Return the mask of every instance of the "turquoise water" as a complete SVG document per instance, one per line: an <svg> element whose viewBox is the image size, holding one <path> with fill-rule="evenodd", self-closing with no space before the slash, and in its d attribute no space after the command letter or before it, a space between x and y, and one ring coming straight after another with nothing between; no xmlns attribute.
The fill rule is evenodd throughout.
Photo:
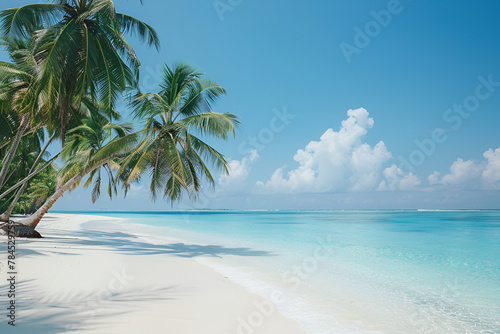
<svg viewBox="0 0 500 334"><path fill-rule="evenodd" d="M222 246L208 255L216 259L208 263L266 298L277 289L287 297L275 304L287 315L298 319L308 333L500 333L500 211L485 211L342 211L246 212L220 211L137 213L100 212L95 214L124 218L131 222L156 226L159 233L197 243ZM227 270L228 266L236 271Z"/></svg>

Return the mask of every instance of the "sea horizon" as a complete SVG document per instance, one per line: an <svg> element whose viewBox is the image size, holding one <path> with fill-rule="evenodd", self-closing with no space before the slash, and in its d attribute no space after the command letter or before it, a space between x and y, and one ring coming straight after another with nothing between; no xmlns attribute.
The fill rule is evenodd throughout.
<svg viewBox="0 0 500 334"><path fill-rule="evenodd" d="M70 214L87 213L102 213L100 212L109 213L165 213L188 212L216 212L220 213L229 212L233 213L238 212L313 212L324 212L363 211L375 212L392 211L399 211L403 212L407 211L424 212L443 211L441 212L452 211L500 211L498 208L483 208L479 209L475 208L440 209L415 208L407 209L368 209L364 208L356 209L207 209L201 208L199 209L183 209L161 210L106 210L102 209L98 210L51 210L50 213L66 213Z"/></svg>

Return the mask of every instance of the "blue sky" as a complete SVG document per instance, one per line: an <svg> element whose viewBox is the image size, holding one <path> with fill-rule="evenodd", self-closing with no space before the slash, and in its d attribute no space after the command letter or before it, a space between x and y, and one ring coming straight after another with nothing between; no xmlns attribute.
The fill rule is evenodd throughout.
<svg viewBox="0 0 500 334"><path fill-rule="evenodd" d="M213 110L220 112L232 112L240 117L242 124L235 139L228 142L211 141L231 160L232 173L230 177L222 177L215 191L207 189L197 202L184 201L172 207L176 209L199 207L246 209L472 208L500 208L500 114L500 24L497 17L500 7L499 2L401 0L397 1L361 1L221 0L145 1L143 7L135 0L116 0L117 10L142 19L158 30L162 47L159 53L132 41L142 62L141 85L144 90L154 90L160 66L164 63L187 62L196 66L227 89L228 93ZM168 202L151 202L146 186L138 184L127 198L101 199L92 206L89 191L79 189L64 196L53 208L60 210L167 210L172 208ZM31 1L11 1L9 6L19 6ZM415 141L426 143L422 149Z"/></svg>

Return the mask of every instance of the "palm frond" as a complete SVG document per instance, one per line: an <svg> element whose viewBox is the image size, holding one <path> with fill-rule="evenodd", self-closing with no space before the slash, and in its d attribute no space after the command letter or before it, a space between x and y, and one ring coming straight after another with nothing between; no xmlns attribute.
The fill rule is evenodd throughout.
<svg viewBox="0 0 500 334"><path fill-rule="evenodd" d="M133 80L133 74L129 67L125 64L107 39L92 35L91 42L98 55L98 70L94 72L95 84L98 98L104 106L106 110L111 111L120 93L126 89L128 83Z"/></svg>
<svg viewBox="0 0 500 334"><path fill-rule="evenodd" d="M95 203L99 197L100 196L101 178L101 173L100 169L97 169L97 177L94 182L94 186L91 192L92 203Z"/></svg>
<svg viewBox="0 0 500 334"><path fill-rule="evenodd" d="M195 136L191 134L190 137L191 144L193 148L203 159L208 160L212 164L219 170L225 173L229 173L228 167L228 163L225 159L223 155L214 148L206 143L202 140Z"/></svg>
<svg viewBox="0 0 500 334"><path fill-rule="evenodd" d="M62 5L46 3L44 4L31 4L16 8L7 9L0 12L0 32L9 39L13 40L18 39L23 39L28 38L31 33L37 29L55 24L62 16L64 9Z"/></svg>
<svg viewBox="0 0 500 334"><path fill-rule="evenodd" d="M196 80L187 87L187 93L184 99L182 108L180 108L178 116L182 116L184 117L206 112L212 111L212 106L217 100L221 96L226 94L226 92L219 84L214 81L208 80Z"/></svg>
<svg viewBox="0 0 500 334"><path fill-rule="evenodd" d="M160 44L159 37L157 33L154 28L147 24L135 18L128 15L117 13L116 16L117 22L123 33L136 34L141 41L145 42L148 46L154 46L158 51L160 48Z"/></svg>
<svg viewBox="0 0 500 334"><path fill-rule="evenodd" d="M113 1L109 0L98 0L93 2L89 9L80 14L77 18L77 22L81 24L83 22L88 19L98 18L103 19L106 21L113 21L116 16L116 10Z"/></svg>
<svg viewBox="0 0 500 334"><path fill-rule="evenodd" d="M228 139L229 135L235 135L235 127L239 125L239 122L234 114L226 113L219 113L210 112L206 113L200 114L185 118L178 122L198 131L202 134L224 139Z"/></svg>

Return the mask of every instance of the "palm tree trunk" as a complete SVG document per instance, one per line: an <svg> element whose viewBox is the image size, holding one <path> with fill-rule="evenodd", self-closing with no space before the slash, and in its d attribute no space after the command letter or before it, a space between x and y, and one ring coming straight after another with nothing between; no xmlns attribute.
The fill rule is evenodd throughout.
<svg viewBox="0 0 500 334"><path fill-rule="evenodd" d="M17 192L15 197L6 211L0 215L0 222L8 222L16 204L28 186L29 181L28 179ZM35 169L39 163L43 155L48 147L55 137L55 133L49 139L40 152L34 162L28 174L32 174L32 173Z"/></svg>
<svg viewBox="0 0 500 334"><path fill-rule="evenodd" d="M59 157L60 153L59 153L41 167L29 175L1 194L0 195L0 200L4 198L9 194L14 191L19 187L20 187L26 182L32 178L46 168L51 165L53 161L57 159Z"/></svg>
<svg viewBox="0 0 500 334"><path fill-rule="evenodd" d="M69 189L83 178L86 173L79 173L68 181L63 185L31 216L20 220L19 223L33 228L36 228L42 218L59 198Z"/></svg>
<svg viewBox="0 0 500 334"><path fill-rule="evenodd" d="M17 192L15 197L5 212L3 212L0 216L0 222L8 222L13 211L15 206L26 189L29 182L25 182L22 186Z"/></svg>
<svg viewBox="0 0 500 334"><path fill-rule="evenodd" d="M34 228L37 226L42 218L59 198L69 189L74 185L80 181L83 177L97 168L101 167L110 161L114 157L111 157L94 166L93 167L81 172L72 178L63 185L57 189L55 193L48 199L46 201L34 214L29 217L20 220L18 223Z"/></svg>
<svg viewBox="0 0 500 334"><path fill-rule="evenodd" d="M0 188L2 188L5 182L9 167L14 157L18 147L21 139L24 133L28 127L28 118L25 114L22 119L19 129L16 134L12 142L9 150L4 158L2 162L3 164L2 168L0 171Z"/></svg>

